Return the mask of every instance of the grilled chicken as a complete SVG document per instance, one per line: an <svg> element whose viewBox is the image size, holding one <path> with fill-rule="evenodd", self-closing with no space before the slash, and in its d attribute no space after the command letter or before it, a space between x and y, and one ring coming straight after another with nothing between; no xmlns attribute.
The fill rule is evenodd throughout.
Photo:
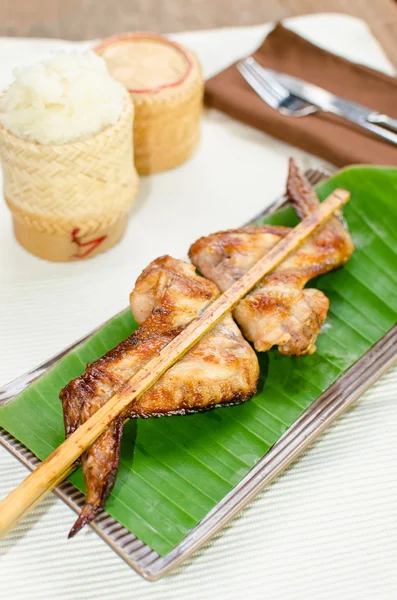
<svg viewBox="0 0 397 600"><path fill-rule="evenodd" d="M304 244L269 275L264 278L257 287L240 302L234 312L234 316L247 339L253 342L257 351L266 351L276 344L281 354L298 356L312 353L316 350L315 341L326 318L329 302L326 296L319 290L304 287L310 279L338 268L347 262L354 248L349 232L337 217L333 217L315 232ZM190 248L189 257L203 275L217 284L222 292L237 280L288 233L288 228L264 225L221 232L199 239ZM309 216L319 205L316 193L291 158L287 186L287 193L300 219Z"/></svg>
<svg viewBox="0 0 397 600"><path fill-rule="evenodd" d="M161 377L158 382L133 403L94 443L81 459L86 486L86 503L68 537L74 536L86 523L92 520L103 506L113 486L118 468L123 423L124 419L194 413L220 406L235 404L247 400L255 393L259 370L257 358L251 347L245 340L229 314L180 360ZM70 382L60 393L63 407L66 435L70 434L93 414L133 375L141 368L220 294L215 284L196 274L193 265L165 256L153 261L141 274L130 297L132 314L140 326L129 338L88 366L84 374Z"/></svg>

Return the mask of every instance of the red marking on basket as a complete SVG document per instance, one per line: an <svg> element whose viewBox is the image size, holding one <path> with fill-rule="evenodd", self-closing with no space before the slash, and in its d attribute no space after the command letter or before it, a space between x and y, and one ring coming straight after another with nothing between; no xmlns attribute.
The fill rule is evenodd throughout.
<svg viewBox="0 0 397 600"><path fill-rule="evenodd" d="M185 73L177 80L171 83L161 85L149 88L130 88L127 90L131 93L156 93L165 88L178 86L186 80L193 68L193 62L182 46L176 42L170 40L160 35L143 32L139 32L135 33L127 33L114 36L109 38L94 48L95 52L100 55L104 48L115 44L138 39L156 40L173 47L179 51L186 60L187 66Z"/></svg>
<svg viewBox="0 0 397 600"><path fill-rule="evenodd" d="M75 254L74 253L73 257L79 259L83 259L89 256L107 237L107 235L104 235L92 240L86 241L88 242L83 242L78 238L78 234L80 230L79 228L75 228L71 234L71 241L76 244L79 249L84 248L88 248L84 252Z"/></svg>

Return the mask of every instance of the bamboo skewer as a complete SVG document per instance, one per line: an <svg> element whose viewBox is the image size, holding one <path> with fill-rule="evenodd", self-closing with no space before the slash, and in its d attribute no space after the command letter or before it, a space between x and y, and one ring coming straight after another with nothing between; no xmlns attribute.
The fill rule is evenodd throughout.
<svg viewBox="0 0 397 600"><path fill-rule="evenodd" d="M198 317L193 321L139 371L133 376L92 416L68 438L34 471L0 503L0 538L8 532L50 491L69 475L73 469L75 462L116 417L123 413L131 403L147 390L194 345L232 310L243 297L259 283L262 278L276 267L304 242L313 232L333 215L351 197L348 191L338 189L325 200L313 214L306 218L292 230L245 274L220 296Z"/></svg>

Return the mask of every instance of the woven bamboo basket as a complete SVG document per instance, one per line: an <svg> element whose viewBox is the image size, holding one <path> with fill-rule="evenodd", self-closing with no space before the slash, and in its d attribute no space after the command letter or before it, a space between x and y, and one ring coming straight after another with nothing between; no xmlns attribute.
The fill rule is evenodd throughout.
<svg viewBox="0 0 397 600"><path fill-rule="evenodd" d="M184 47L158 35L147 33L133 33L114 37L105 41L94 50L103 57L107 63L110 74L127 88L135 106L134 138L135 166L140 174L148 174L175 167L188 159L194 152L198 144L200 135L200 122L202 113L204 84L200 65L195 55Z"/></svg>
<svg viewBox="0 0 397 600"><path fill-rule="evenodd" d="M133 143L130 130L133 126L134 110L130 98L126 95L125 109L118 122L86 140L56 145L44 145L27 141L15 136L0 126L0 151L3 169L5 199L12 213L15 236L19 243L32 254L51 261L71 261L89 258L110 248L120 240L126 228L128 212L136 197L138 189L138 178L133 161Z"/></svg>

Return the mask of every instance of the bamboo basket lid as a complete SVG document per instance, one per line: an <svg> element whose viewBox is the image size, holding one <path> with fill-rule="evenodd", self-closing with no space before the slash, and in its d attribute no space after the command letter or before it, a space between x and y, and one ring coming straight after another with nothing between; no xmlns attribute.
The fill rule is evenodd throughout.
<svg viewBox="0 0 397 600"><path fill-rule="evenodd" d="M184 47L161 36L149 33L130 33L105 40L94 50L106 60L110 75L123 84L129 92L135 107L134 135L135 165L139 173L151 173L175 167L189 158L196 148L199 140L204 86L200 65L195 55Z"/></svg>

